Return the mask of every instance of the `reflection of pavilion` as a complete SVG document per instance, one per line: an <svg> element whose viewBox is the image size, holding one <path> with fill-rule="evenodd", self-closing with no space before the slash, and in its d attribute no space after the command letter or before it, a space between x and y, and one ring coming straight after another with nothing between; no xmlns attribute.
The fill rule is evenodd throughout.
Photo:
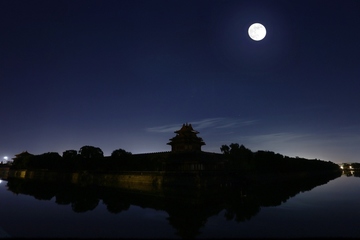
<svg viewBox="0 0 360 240"><path fill-rule="evenodd" d="M189 186L164 188L160 191L155 189L141 190L88 185L78 185L65 182L63 177L55 181L52 175L48 180L40 181L31 178L23 179L16 177L10 177L7 184L8 190L17 193L33 196L37 199L51 201L55 198L55 203L61 205L69 205L75 213L93 211L102 202L109 212L117 214L129 210L130 206L138 206L144 209L148 208L168 212L167 222L176 230L176 234L184 239L190 239L198 236L210 217L217 215L223 211L225 219L240 222L246 221L258 214L262 207L278 206L297 194L301 192L308 191L317 186L322 185L335 178L339 177L339 173L321 174L314 177L310 175L298 175L265 179L259 179L259 181L250 181L246 183L233 185L228 187L209 187L201 189Z"/></svg>

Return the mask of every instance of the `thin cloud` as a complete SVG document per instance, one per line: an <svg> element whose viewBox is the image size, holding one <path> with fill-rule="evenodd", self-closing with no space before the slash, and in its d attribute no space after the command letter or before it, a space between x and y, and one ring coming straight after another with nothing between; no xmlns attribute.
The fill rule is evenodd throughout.
<svg viewBox="0 0 360 240"><path fill-rule="evenodd" d="M218 128L232 128L242 126L251 125L256 123L258 121L256 120L246 120L248 121L242 120L238 120L228 119L228 122L224 122L222 125L215 127Z"/></svg>
<svg viewBox="0 0 360 240"><path fill-rule="evenodd" d="M167 125L155 127L151 127L146 129L146 131L151 132L166 133L173 132L179 129L179 124L170 124L172 125Z"/></svg>
<svg viewBox="0 0 360 240"><path fill-rule="evenodd" d="M281 133L277 133L265 134L252 136L242 137L252 142L262 143L265 142L287 142L302 139L307 138L311 136L310 134L301 134L289 132L279 132Z"/></svg>
<svg viewBox="0 0 360 240"><path fill-rule="evenodd" d="M355 133L328 133L324 132L324 133L319 132L315 134L313 133L305 133L283 132L277 132L279 133L264 134L260 135L246 136L241 137L241 139L245 139L250 142L263 143L291 143L289 142L296 143L306 143L309 145L320 145L318 144L324 145L336 143L339 144L343 143L347 143L358 142L360 139L360 135Z"/></svg>
<svg viewBox="0 0 360 240"><path fill-rule="evenodd" d="M191 123L193 127L197 129L212 128L216 127L216 126L224 120L224 118L207 118L209 119L205 119L198 121L196 121Z"/></svg>
<svg viewBox="0 0 360 240"><path fill-rule="evenodd" d="M209 129L209 128L213 129L218 128L222 129L233 128L254 124L257 120L243 120L239 119L223 118L208 118L192 122L187 122L192 125L195 130L205 129ZM161 126L153 127L146 128L146 131L151 132L166 133L173 132L177 130L181 127L183 123L180 123L176 124L170 124Z"/></svg>

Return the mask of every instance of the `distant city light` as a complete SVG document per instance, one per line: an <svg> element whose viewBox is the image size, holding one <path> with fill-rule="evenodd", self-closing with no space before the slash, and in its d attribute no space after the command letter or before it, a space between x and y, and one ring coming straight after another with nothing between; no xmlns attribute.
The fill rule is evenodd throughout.
<svg viewBox="0 0 360 240"><path fill-rule="evenodd" d="M3 158L4 160L8 160L8 156L4 156Z"/></svg>

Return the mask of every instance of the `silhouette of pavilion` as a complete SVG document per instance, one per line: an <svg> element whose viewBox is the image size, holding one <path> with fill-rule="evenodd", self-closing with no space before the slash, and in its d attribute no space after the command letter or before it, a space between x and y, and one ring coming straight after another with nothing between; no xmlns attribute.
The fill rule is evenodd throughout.
<svg viewBox="0 0 360 240"><path fill-rule="evenodd" d="M23 158L31 156L33 156L33 154L32 154L27 151L24 151L18 154L15 154L15 158L11 158L14 160L18 158Z"/></svg>
<svg viewBox="0 0 360 240"><path fill-rule="evenodd" d="M197 136L199 132L194 130L192 126L190 126L192 125L187 123L182 125L181 129L175 131L176 135L175 137L171 138L169 143L167 143L167 145L171 145L171 151L174 152L197 152L201 151L201 146L205 144L202 138Z"/></svg>

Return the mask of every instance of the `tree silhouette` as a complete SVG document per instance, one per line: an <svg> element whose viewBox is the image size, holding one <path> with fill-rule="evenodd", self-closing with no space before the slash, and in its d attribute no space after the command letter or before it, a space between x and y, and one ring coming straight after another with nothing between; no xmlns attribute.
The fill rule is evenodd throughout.
<svg viewBox="0 0 360 240"><path fill-rule="evenodd" d="M65 152L64 150L62 157L65 159L71 159L75 158L78 154L76 150L66 150Z"/></svg>
<svg viewBox="0 0 360 240"><path fill-rule="evenodd" d="M100 158L104 157L103 151L99 148L98 147L90 146L86 145L86 146L81 147L79 151L80 156L87 159L96 158Z"/></svg>
<svg viewBox="0 0 360 240"><path fill-rule="evenodd" d="M220 148L221 152L224 154L229 154L230 152L230 147L226 145L222 145Z"/></svg>
<svg viewBox="0 0 360 240"><path fill-rule="evenodd" d="M132 155L132 153L130 152L128 152L123 149L116 149L118 150L114 150L111 155L111 157L117 159L121 159L126 158Z"/></svg>
<svg viewBox="0 0 360 240"><path fill-rule="evenodd" d="M253 152L245 147L244 145L240 145L237 143L232 143L228 146L226 145L222 145L220 149L223 153L225 155L226 155L229 161L228 164L228 169L240 171L243 171L251 169L253 154Z"/></svg>
<svg viewBox="0 0 360 240"><path fill-rule="evenodd" d="M36 168L55 169L56 169L59 164L60 163L62 158L61 157L57 152L47 152L49 153L44 153L40 155L36 155L33 159L32 163L32 167Z"/></svg>

